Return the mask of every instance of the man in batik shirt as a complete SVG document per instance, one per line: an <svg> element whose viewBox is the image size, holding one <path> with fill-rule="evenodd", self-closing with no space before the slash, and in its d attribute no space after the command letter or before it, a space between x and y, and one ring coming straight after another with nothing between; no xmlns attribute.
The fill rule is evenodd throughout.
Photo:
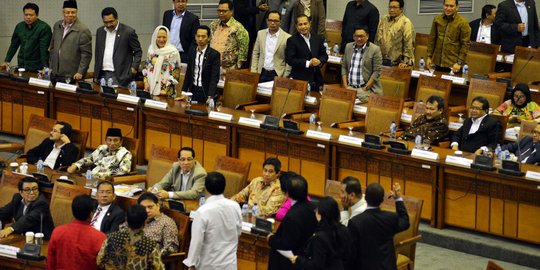
<svg viewBox="0 0 540 270"><path fill-rule="evenodd" d="M404 0L389 0L389 13L382 18L379 23L375 43L380 46L383 58L383 65L388 66L410 67L414 65L414 61L413 42L415 37L414 34L414 27L411 21L403 13Z"/></svg>
<svg viewBox="0 0 540 270"><path fill-rule="evenodd" d="M447 137L449 133L447 120L443 114L445 105L442 97L433 95L428 98L426 104L426 112L415 119L407 130L403 133L401 137L406 140L414 140L417 135L421 135L424 141L428 141L431 143L437 142Z"/></svg>

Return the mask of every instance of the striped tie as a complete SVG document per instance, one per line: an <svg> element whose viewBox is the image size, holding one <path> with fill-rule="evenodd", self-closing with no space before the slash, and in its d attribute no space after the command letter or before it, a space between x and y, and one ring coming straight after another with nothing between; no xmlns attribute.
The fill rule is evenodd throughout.
<svg viewBox="0 0 540 270"><path fill-rule="evenodd" d="M97 210L95 213L95 214L90 223L90 227L91 225L92 227L97 220L102 210L101 206L100 208L99 206Z"/></svg>

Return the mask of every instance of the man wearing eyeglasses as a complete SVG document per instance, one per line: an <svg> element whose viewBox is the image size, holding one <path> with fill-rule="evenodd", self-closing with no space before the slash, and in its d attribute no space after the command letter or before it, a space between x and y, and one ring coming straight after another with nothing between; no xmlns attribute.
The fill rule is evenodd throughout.
<svg viewBox="0 0 540 270"><path fill-rule="evenodd" d="M41 159L44 163L44 165L52 169L58 169L61 167L68 166L75 162L79 154L79 150L70 140L72 131L72 127L69 123L60 121L55 124L49 134L49 137L43 140L41 144L29 150L26 155L27 161L28 163L33 164L37 163Z"/></svg>
<svg viewBox="0 0 540 270"><path fill-rule="evenodd" d="M404 0L390 0L388 8L389 10L387 15L383 16L379 22L377 30L377 35L374 43L380 46L383 57L383 65L388 66L398 66L404 68L414 65L414 48L413 43L415 38L414 33L414 27L411 21L403 14Z"/></svg>
<svg viewBox="0 0 540 270"><path fill-rule="evenodd" d="M28 232L33 232L35 233L42 232L45 239L49 239L54 228L54 225L47 200L39 191L38 181L32 177L27 177L20 180L18 184L19 193L14 194L11 202L10 202L0 209L0 220L8 220L13 219L16 221L12 225L0 231L0 239L8 236L14 233L16 234L20 234Z"/></svg>
<svg viewBox="0 0 540 270"><path fill-rule="evenodd" d="M207 172L198 161L195 160L195 151L190 147L182 147L178 153L178 162L173 163L172 167L167 174L163 177L161 181L152 187L150 191L157 194L159 198L167 199L167 198L180 200L189 199L198 199L204 191L204 185Z"/></svg>
<svg viewBox="0 0 540 270"><path fill-rule="evenodd" d="M531 136L526 136L520 139L519 141L507 144L502 146L502 151L507 150L516 156L516 160L521 163L533 164L538 165L540 162L540 125L537 124L532 132Z"/></svg>
<svg viewBox="0 0 540 270"><path fill-rule="evenodd" d="M115 198L116 198L114 186L112 182L106 180L100 182L97 186L96 198L98 205L94 212L90 221L90 226L104 233L108 234L112 232L118 231L119 227L125 220L125 214L123 210L115 202Z"/></svg>

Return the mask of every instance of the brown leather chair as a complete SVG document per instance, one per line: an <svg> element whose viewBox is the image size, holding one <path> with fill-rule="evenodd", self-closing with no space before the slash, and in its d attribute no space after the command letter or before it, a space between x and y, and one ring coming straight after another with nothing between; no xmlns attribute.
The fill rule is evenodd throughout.
<svg viewBox="0 0 540 270"><path fill-rule="evenodd" d="M45 139L49 137L50 132L57 120L33 114L31 114L29 122L28 127L26 131L26 136L23 144L13 143L0 144L0 152L12 152L20 150L24 153L26 153L31 149L37 146Z"/></svg>
<svg viewBox="0 0 540 270"><path fill-rule="evenodd" d="M88 135L90 134L86 131L82 131L74 129L73 128L71 137L71 141L76 147L79 151L79 154L78 159L84 157L86 149L86 145L88 140Z"/></svg>
<svg viewBox="0 0 540 270"><path fill-rule="evenodd" d="M214 171L222 173L225 177L226 181L226 185L224 193L225 197L229 198L242 190L246 186L251 162L225 156L219 156L216 160L216 164L214 168Z"/></svg>
<svg viewBox="0 0 540 270"><path fill-rule="evenodd" d="M486 270L503 270L505 269L494 262L490 260L489 259L487 266L486 265Z"/></svg>
<svg viewBox="0 0 540 270"><path fill-rule="evenodd" d="M475 42L471 42L467 56L466 61L469 68L469 74L487 74L491 73L495 71L496 59L499 49L500 45Z"/></svg>
<svg viewBox="0 0 540 270"><path fill-rule="evenodd" d="M368 103L368 109L366 114L365 125L365 131L366 133L378 135L382 132L388 132L391 121L395 121L397 127L399 127L400 120L403 107L403 99L398 99L390 97L386 97L375 95L370 95Z"/></svg>
<svg viewBox="0 0 540 270"><path fill-rule="evenodd" d="M331 49L336 43L341 46L342 21L329 19L326 19L325 25L326 31L326 39Z"/></svg>
<svg viewBox="0 0 540 270"><path fill-rule="evenodd" d="M176 224L178 228L178 232L179 248L178 252L170 254L162 258L163 263L167 266L167 269L186 269L182 262L186 258L189 246L190 241L190 237L191 221L188 215L166 208L162 208L162 212L166 215L172 218Z"/></svg>
<svg viewBox="0 0 540 270"><path fill-rule="evenodd" d="M420 101L421 99L424 103L431 95L437 95L443 97L447 105L449 101L450 92L452 87L452 81L440 78L420 75L417 86L416 93L415 101Z"/></svg>
<svg viewBox="0 0 540 270"><path fill-rule="evenodd" d="M90 195L92 191L91 189L88 189L82 186L66 184L57 181L54 186L50 205L51 213L55 226L66 224L71 222L74 218L72 214L71 205L73 200L76 196L85 194Z"/></svg>
<svg viewBox="0 0 540 270"><path fill-rule="evenodd" d="M429 34L417 33L416 32L415 43L415 53L414 51L415 59L415 67L418 67L420 57L423 57L427 62L427 48L429 40Z"/></svg>
<svg viewBox="0 0 540 270"><path fill-rule="evenodd" d="M483 96L487 99L489 103L491 108L495 108L504 102L504 98L506 93L506 84L498 82L491 80L484 80L472 78L470 81L468 94L467 97L466 105L451 107L450 108L451 113L462 113L466 112L475 97L479 96Z"/></svg>
<svg viewBox="0 0 540 270"><path fill-rule="evenodd" d="M538 71L540 70L540 49L527 48L523 47L517 46L515 51L515 55L514 62L512 68L511 78L514 85L522 82L529 84L537 84L539 81Z"/></svg>
<svg viewBox="0 0 540 270"><path fill-rule="evenodd" d="M140 143L139 139L132 138L128 137L123 137L122 140L122 146L124 147L131 152L132 156L131 170L130 174L136 174L136 166L138 162L138 160L140 149Z"/></svg>
<svg viewBox="0 0 540 270"><path fill-rule="evenodd" d="M390 97L398 98L407 99L409 94L409 89L411 78L411 68L404 68L392 67L390 68L383 68L380 79L383 91L383 96Z"/></svg>
<svg viewBox="0 0 540 270"><path fill-rule="evenodd" d="M239 109L243 106L256 103L256 91L258 86L259 78L259 74L250 72L245 70L236 70L232 69L227 71L223 92L223 106L228 108Z"/></svg>
<svg viewBox="0 0 540 270"><path fill-rule="evenodd" d="M249 111L253 110L260 113L265 112L269 112L273 116L280 117L282 113L288 114L301 113L303 110L307 87L307 82L305 81L295 80L286 78L276 77L274 81L271 100L271 104L261 104L246 106L244 107L245 111Z"/></svg>

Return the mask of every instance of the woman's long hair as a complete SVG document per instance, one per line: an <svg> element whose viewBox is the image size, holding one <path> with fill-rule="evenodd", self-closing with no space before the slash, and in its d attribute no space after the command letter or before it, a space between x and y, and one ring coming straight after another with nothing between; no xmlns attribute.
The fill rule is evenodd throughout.
<svg viewBox="0 0 540 270"><path fill-rule="evenodd" d="M340 222L340 214L338 204L332 197L327 196L319 200L318 208L317 210L321 218L318 225L318 231L328 231L331 236L330 243L326 243L332 246L331 250L334 252L333 256L339 256L345 253L348 248L348 239L347 232L345 228Z"/></svg>

